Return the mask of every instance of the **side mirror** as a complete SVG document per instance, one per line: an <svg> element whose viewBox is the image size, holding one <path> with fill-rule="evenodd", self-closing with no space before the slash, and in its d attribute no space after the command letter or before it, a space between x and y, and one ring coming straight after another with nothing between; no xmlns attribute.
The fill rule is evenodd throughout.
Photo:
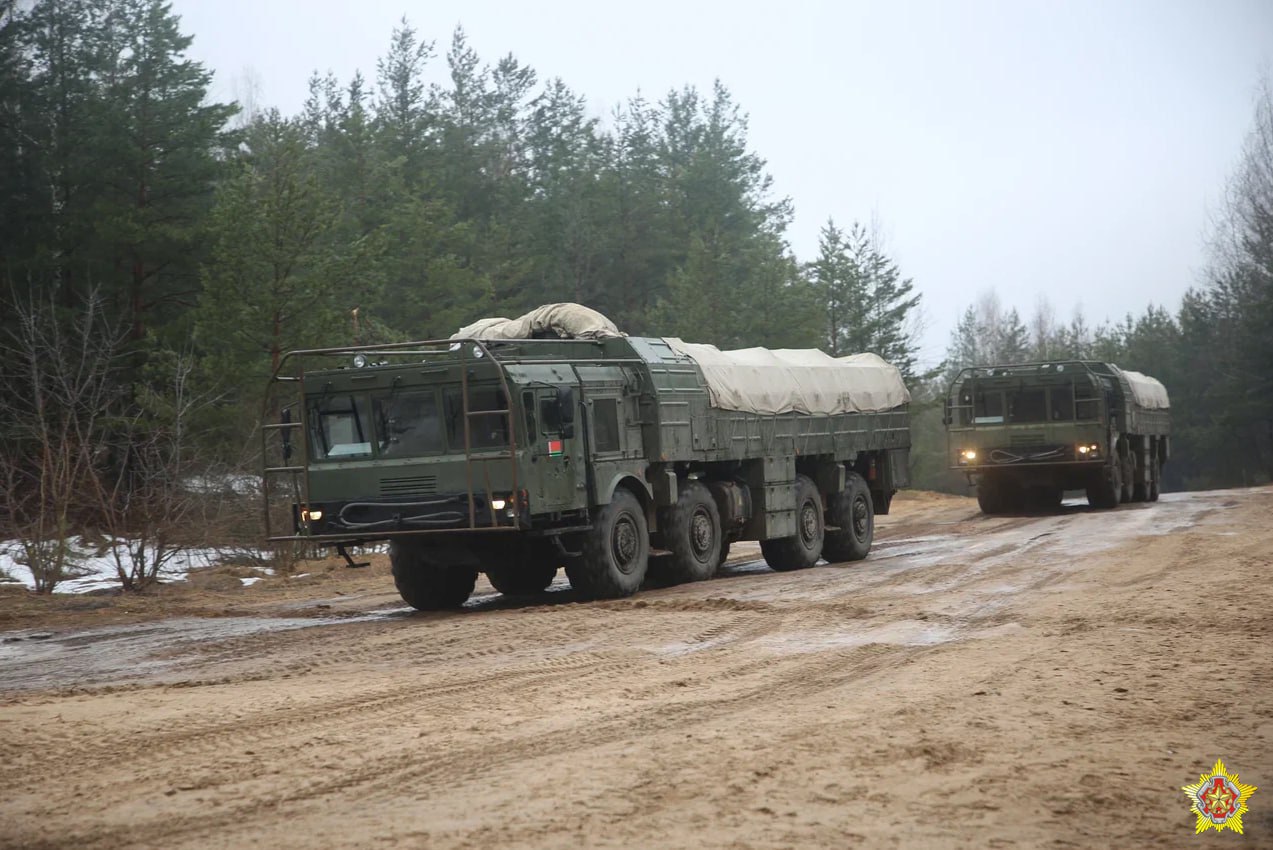
<svg viewBox="0 0 1273 850"><path fill-rule="evenodd" d="M291 440L291 428L286 427L281 429L282 457L285 463L292 457L293 451ZM291 407L282 409L280 420L282 424L290 424L292 420Z"/></svg>

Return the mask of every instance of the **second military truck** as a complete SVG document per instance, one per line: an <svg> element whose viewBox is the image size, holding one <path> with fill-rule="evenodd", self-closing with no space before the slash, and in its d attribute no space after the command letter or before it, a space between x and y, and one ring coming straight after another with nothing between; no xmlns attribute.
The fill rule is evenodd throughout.
<svg viewBox="0 0 1273 850"><path fill-rule="evenodd" d="M988 514L1059 507L1066 490L1084 490L1092 507L1113 508L1122 502L1158 500L1162 467L1169 457L1170 439L1169 398L1158 380L1108 363L1075 360L968 368L958 373L951 386L945 414L951 468L964 472L976 488L981 511Z"/></svg>
<svg viewBox="0 0 1273 850"><path fill-rule="evenodd" d="M304 540L340 548L388 539L395 582L404 600L418 609L456 608L470 596L480 571L504 594L531 594L545 590L561 566L583 597L602 598L631 595L647 580L672 584L709 578L736 540L759 540L766 562L777 571L810 567L821 557L838 562L865 558L872 543L875 513L886 514L896 489L907 484L909 437L908 393L897 370L871 354L838 359L814 350L724 352L674 339L626 337L593 310L569 304L547 306L516 320L483 320L447 340L289 353L271 386L292 388L291 400L274 399L267 434L267 536L272 540ZM292 516L280 520L280 493Z"/></svg>

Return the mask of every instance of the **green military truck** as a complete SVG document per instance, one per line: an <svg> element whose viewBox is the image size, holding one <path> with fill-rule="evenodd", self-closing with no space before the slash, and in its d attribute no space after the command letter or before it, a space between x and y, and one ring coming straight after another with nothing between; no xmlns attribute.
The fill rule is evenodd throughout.
<svg viewBox="0 0 1273 850"><path fill-rule="evenodd" d="M1170 415L1168 395L1162 384L1153 378L1103 362L1068 360L1020 365L980 366L961 370L952 383L944 408L951 468L965 473L970 483L976 485L980 509L987 514L1060 507L1065 490L1084 490L1092 507L1113 508L1122 502L1158 500L1162 466L1170 455Z"/></svg>
<svg viewBox="0 0 1273 850"><path fill-rule="evenodd" d="M563 566L573 587L588 599L632 594L645 582L675 583L706 579L716 571L734 540L759 540L767 564L779 571L866 557L872 543L875 513L885 514L896 489L908 483L909 396L896 369L870 354L837 360L817 351L719 350L674 339L625 337L600 315L577 305L550 305L518 320L483 320L447 340L290 352L274 375L271 397L265 434L266 534L271 541L300 540L335 547L348 559L351 545L388 540L395 583L405 601L420 610L459 607L471 594L479 571L503 594L543 592Z"/></svg>

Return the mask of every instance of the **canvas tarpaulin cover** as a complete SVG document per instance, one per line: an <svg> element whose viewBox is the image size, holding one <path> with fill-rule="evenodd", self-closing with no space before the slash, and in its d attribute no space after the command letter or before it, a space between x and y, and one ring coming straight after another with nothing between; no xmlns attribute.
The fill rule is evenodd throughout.
<svg viewBox="0 0 1273 850"><path fill-rule="evenodd" d="M596 310L574 303L555 303L541 306L516 319L498 318L484 318L464 327L452 335L451 339L515 340L551 336L569 339L603 339L624 336L610 320Z"/></svg>
<svg viewBox="0 0 1273 850"><path fill-rule="evenodd" d="M711 405L716 408L770 415L787 413L828 414L886 411L909 402L910 396L898 369L876 355L867 353L835 358L817 349L773 350L762 348L722 351L711 345L688 343L676 338L665 338L665 342L677 353L690 357L698 364L706 380Z"/></svg>
<svg viewBox="0 0 1273 850"><path fill-rule="evenodd" d="M1134 402L1140 407L1150 409L1169 409L1169 400L1167 392L1163 384L1156 379L1138 372L1127 370L1121 370L1130 385Z"/></svg>

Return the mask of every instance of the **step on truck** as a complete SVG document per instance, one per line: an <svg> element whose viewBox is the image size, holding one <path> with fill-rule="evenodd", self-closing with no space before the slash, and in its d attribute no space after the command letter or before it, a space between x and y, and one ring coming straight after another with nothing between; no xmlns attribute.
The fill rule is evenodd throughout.
<svg viewBox="0 0 1273 850"><path fill-rule="evenodd" d="M767 564L782 571L865 558L872 544L875 514L887 514L892 496L908 480L909 396L897 370L872 354L836 359L816 350L724 352L671 338L626 337L601 315L577 305L549 305L517 320L482 320L446 340L289 352L272 379L264 433L266 535L270 541L304 541L336 548L352 564L349 547L387 540L396 585L406 603L423 610L458 607L471 595L480 571L502 594L525 595L544 592L561 567L583 598L622 598L647 583L672 584L710 578L736 541L758 539Z"/></svg>
<svg viewBox="0 0 1273 850"><path fill-rule="evenodd" d="M1167 390L1156 379L1103 362L1069 360L1019 365L982 366L963 369L954 379L944 405L950 468L964 473L975 489L982 513L995 514L1059 508L1065 491L1083 490L1092 508L1114 508L1123 502L1158 501L1163 467L1170 454L1170 411Z"/></svg>

